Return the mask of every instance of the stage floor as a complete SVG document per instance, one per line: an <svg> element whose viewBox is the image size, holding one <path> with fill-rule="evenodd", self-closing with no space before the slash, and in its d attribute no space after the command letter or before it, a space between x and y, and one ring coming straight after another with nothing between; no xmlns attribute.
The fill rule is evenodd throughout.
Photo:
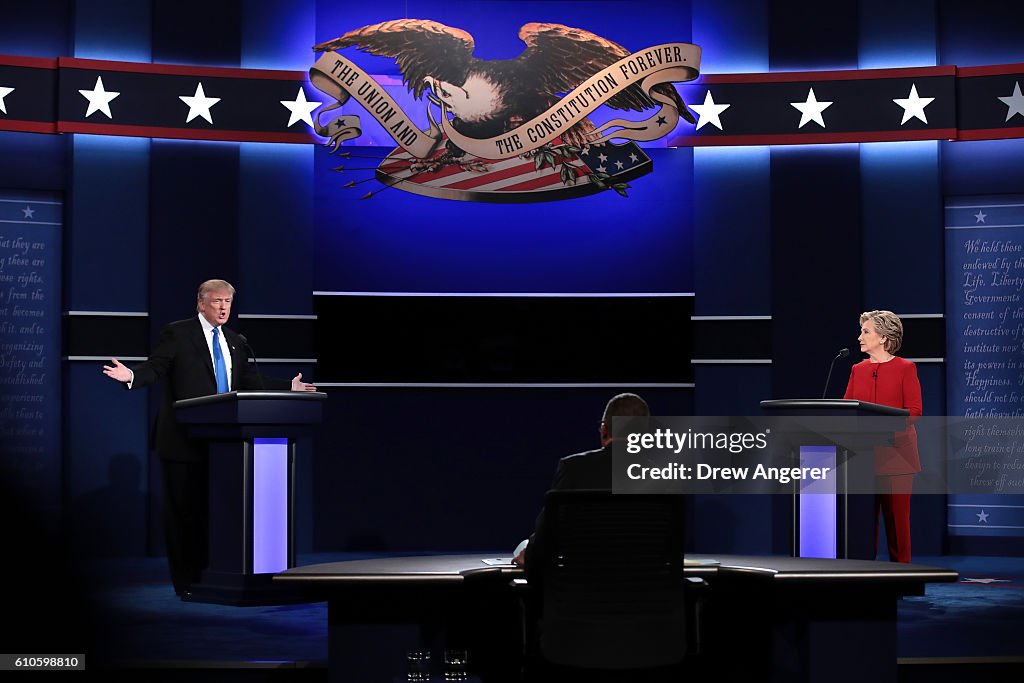
<svg viewBox="0 0 1024 683"><path fill-rule="evenodd" d="M97 559L81 565L83 582L89 594L94 627L91 637L95 663L117 668L272 667L327 668L327 603L240 607L184 602L176 597L167 579L163 558ZM1014 658L1024 662L1024 558L915 556L915 563L951 568L961 573L960 583L928 585L925 596L904 598L899 605L899 657L909 661L937 658ZM300 555L299 565L365 558L378 555L336 553Z"/></svg>

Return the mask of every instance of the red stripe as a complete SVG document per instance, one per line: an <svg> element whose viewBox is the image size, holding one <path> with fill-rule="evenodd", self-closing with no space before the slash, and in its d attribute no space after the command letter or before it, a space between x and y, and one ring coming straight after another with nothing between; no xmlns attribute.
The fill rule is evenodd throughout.
<svg viewBox="0 0 1024 683"><path fill-rule="evenodd" d="M970 67L961 67L958 71L959 76L966 77L1011 74L1024 74L1024 63L1019 63L1015 64L994 65Z"/></svg>
<svg viewBox="0 0 1024 683"><path fill-rule="evenodd" d="M562 186L560 175L556 173L548 176L529 179L520 183L506 187L501 189L500 192L511 192L535 190L547 186Z"/></svg>
<svg viewBox="0 0 1024 683"><path fill-rule="evenodd" d="M57 125L57 132L66 133L83 133L142 137L184 139L231 141L242 142L273 142L307 144L317 142L309 133L278 133L254 131L210 130L108 124L86 123L59 121Z"/></svg>
<svg viewBox="0 0 1024 683"><path fill-rule="evenodd" d="M194 76L293 81L305 81L309 74L304 71L285 71L235 68L127 62L61 57L59 57L59 67L91 70Z"/></svg>
<svg viewBox="0 0 1024 683"><path fill-rule="evenodd" d="M792 144L804 144L901 141L939 139L956 139L957 132L955 128L929 130L847 133L786 134L716 136L684 136L670 140L669 145L694 147L707 146Z"/></svg>
<svg viewBox="0 0 1024 683"><path fill-rule="evenodd" d="M960 130L958 139L963 140L981 140L992 139L1019 138L1024 137L1024 127L1008 127L1002 128Z"/></svg>
<svg viewBox="0 0 1024 683"><path fill-rule="evenodd" d="M455 189L469 189L494 182L514 177L534 170L535 166L533 162L531 162L510 167L497 171L489 172L448 185L445 185L446 188Z"/></svg>
<svg viewBox="0 0 1024 683"><path fill-rule="evenodd" d="M9 55L0 55L0 65L35 68L56 69L59 61L55 58L47 58L29 57Z"/></svg>
<svg viewBox="0 0 1024 683"><path fill-rule="evenodd" d="M22 132L45 133L57 133L57 124L54 122L42 122L28 121L12 120L0 118L0 130L4 130Z"/></svg>
<svg viewBox="0 0 1024 683"><path fill-rule="evenodd" d="M757 83L860 80L898 78L912 78L956 75L958 67L952 66L905 68L831 71L786 72L704 75L692 84Z"/></svg>

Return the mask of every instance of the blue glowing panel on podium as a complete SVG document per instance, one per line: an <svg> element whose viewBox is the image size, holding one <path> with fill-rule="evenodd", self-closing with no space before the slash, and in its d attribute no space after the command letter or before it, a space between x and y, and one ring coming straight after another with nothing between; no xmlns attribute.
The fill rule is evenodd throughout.
<svg viewBox="0 0 1024 683"><path fill-rule="evenodd" d="M289 448L288 439L256 438L254 442L253 477L253 574L276 573L288 569L288 528L289 516L288 512Z"/></svg>

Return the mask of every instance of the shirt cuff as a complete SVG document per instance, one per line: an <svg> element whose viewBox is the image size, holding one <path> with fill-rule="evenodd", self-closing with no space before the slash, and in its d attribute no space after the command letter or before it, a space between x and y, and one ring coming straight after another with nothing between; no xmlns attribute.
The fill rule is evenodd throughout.
<svg viewBox="0 0 1024 683"><path fill-rule="evenodd" d="M133 384L134 380L134 373L133 371L129 369L131 376L127 383L127 387L129 390L132 389Z"/></svg>

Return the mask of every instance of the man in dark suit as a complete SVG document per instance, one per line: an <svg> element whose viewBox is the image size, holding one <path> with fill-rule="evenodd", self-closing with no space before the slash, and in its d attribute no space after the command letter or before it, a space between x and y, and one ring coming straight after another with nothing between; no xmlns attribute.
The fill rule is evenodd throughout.
<svg viewBox="0 0 1024 683"><path fill-rule="evenodd" d="M167 383L158 412L154 442L162 464L166 537L169 569L176 593L184 599L191 598L190 586L199 580L201 572L207 565L207 522L208 472L207 455L201 443L190 440L176 420L173 408L174 401L242 389L290 389L296 391L315 391L317 387L302 381L301 372L291 380L264 378L250 367L244 343L238 334L224 326L229 317L235 290L229 282L214 279L201 283L197 296L197 317L169 323L161 332L158 344L145 362L130 370L114 357L102 372L133 390L166 378Z"/></svg>
<svg viewBox="0 0 1024 683"><path fill-rule="evenodd" d="M613 417L647 417L651 415L647 403L638 395L631 393L623 393L613 397L607 404L600 425L600 449L585 452L564 457L559 461L550 490L570 490L589 489L612 490L613 442L625 435L613 436ZM514 559L515 564L525 565L528 577L532 569L536 575L542 555L541 548L544 542L544 509L537 518L535 530L530 539L518 547Z"/></svg>

